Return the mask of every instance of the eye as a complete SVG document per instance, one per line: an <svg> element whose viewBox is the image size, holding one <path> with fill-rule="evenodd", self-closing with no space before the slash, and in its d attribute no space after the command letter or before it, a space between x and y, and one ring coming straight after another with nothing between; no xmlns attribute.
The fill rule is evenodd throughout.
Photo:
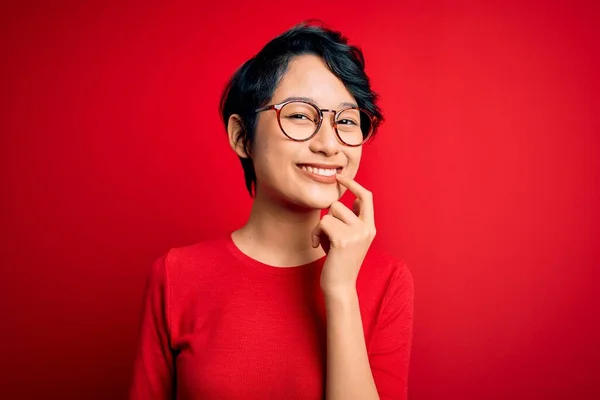
<svg viewBox="0 0 600 400"><path fill-rule="evenodd" d="M289 116L288 117L288 118L295 119L301 119L305 118L308 119L308 117L302 114L293 114Z"/></svg>
<svg viewBox="0 0 600 400"><path fill-rule="evenodd" d="M357 122L356 122L353 120L345 118L338 121L337 122L338 126L339 124L344 125L358 125Z"/></svg>
<svg viewBox="0 0 600 400"><path fill-rule="evenodd" d="M304 114L296 113L295 114L291 114L286 116L287 119L297 120L314 122L314 121L311 117Z"/></svg>

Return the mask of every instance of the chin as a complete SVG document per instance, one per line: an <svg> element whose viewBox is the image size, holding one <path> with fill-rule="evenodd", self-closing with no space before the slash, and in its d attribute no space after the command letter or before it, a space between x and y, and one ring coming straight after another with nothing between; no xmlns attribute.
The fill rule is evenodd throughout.
<svg viewBox="0 0 600 400"><path fill-rule="evenodd" d="M331 188L324 188L320 190L316 190L308 191L304 193L297 199L299 204L305 207L320 210L329 208L331 204L340 199L340 193L337 185L331 185Z"/></svg>
<svg viewBox="0 0 600 400"><path fill-rule="evenodd" d="M305 201L300 205L310 209L315 209L321 210L329 208L333 202L337 201L335 200L316 200L312 201L309 200Z"/></svg>

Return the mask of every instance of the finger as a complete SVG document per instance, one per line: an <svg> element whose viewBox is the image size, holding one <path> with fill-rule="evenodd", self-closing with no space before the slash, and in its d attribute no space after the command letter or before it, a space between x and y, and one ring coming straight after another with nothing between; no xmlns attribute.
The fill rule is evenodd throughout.
<svg viewBox="0 0 600 400"><path fill-rule="evenodd" d="M330 214L325 214L322 218L317 226L313 230L311 234L312 245L315 249L319 246L321 240L321 236L324 235L329 238L339 229L343 229L345 226L345 224Z"/></svg>
<svg viewBox="0 0 600 400"><path fill-rule="evenodd" d="M327 214L323 216L319 222L315 227L311 233L311 241L313 249L318 247L320 243L321 235L324 233L323 220L328 214Z"/></svg>
<svg viewBox="0 0 600 400"><path fill-rule="evenodd" d="M311 243L313 248L317 248L319 246L321 234L323 233L322 220L326 215L324 215L319 222L312 231L311 234Z"/></svg>
<svg viewBox="0 0 600 400"><path fill-rule="evenodd" d="M354 214L357 216L360 214L361 200L358 198L356 198L353 203L353 207L352 209Z"/></svg>
<svg viewBox="0 0 600 400"><path fill-rule="evenodd" d="M353 193L359 200L359 209L357 210L359 213L359 218L365 222L374 223L374 216L373 197L372 193L358 183L354 180L348 177L342 175L336 174L337 181Z"/></svg>
<svg viewBox="0 0 600 400"><path fill-rule="evenodd" d="M329 209L329 214L348 225L353 225L357 223L359 219L355 213L353 212L340 201L335 201L337 202L332 203Z"/></svg>

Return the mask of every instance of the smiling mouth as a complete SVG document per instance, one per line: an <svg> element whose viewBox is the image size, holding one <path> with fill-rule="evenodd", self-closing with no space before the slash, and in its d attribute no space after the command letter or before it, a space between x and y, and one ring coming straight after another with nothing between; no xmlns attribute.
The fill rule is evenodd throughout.
<svg viewBox="0 0 600 400"><path fill-rule="evenodd" d="M342 167L334 168L320 168L314 167L307 165L303 165L302 164L298 165L298 167L303 170L316 175L326 177L331 177L335 175L336 173L340 173L341 172L343 168Z"/></svg>

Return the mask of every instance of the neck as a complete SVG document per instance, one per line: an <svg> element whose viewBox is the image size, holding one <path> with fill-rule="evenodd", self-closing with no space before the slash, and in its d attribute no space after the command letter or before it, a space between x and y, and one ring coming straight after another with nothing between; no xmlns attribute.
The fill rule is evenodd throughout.
<svg viewBox="0 0 600 400"><path fill-rule="evenodd" d="M278 202L271 198L262 191L258 191L257 195L254 200L248 221L243 227L233 233L232 238L241 251L250 257L269 265L278 266L292 266L306 264L326 255L321 247L313 248L311 242L311 233L320 220L320 210L301 207L282 202Z"/></svg>

